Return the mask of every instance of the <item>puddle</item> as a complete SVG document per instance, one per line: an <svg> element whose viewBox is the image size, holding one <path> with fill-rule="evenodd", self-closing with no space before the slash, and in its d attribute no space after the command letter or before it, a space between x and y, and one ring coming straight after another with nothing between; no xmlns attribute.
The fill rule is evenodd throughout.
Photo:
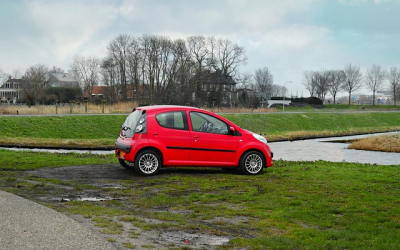
<svg viewBox="0 0 400 250"><path fill-rule="evenodd" d="M81 201L95 202L106 201L112 200L116 200L116 199L109 197L102 198L100 197L81 197L79 198L65 198L57 199L61 202Z"/></svg>
<svg viewBox="0 0 400 250"><path fill-rule="evenodd" d="M152 239L154 240L161 243L165 243L182 244L182 243L189 246L199 247L204 246L219 246L229 242L229 238L225 237L205 235L206 234L192 234L180 231L176 231L178 232L166 232L159 235L157 239Z"/></svg>
<svg viewBox="0 0 400 250"><path fill-rule="evenodd" d="M331 143L336 142L346 141L368 137L385 134L393 134L399 132L394 132L392 133L385 133L362 135L326 138L297 141L291 141L275 142L269 143L271 149L274 153L274 160L303 161L313 161L322 160L334 162L346 162L372 164L387 165L400 165L400 153L383 152L348 149L349 143Z"/></svg>

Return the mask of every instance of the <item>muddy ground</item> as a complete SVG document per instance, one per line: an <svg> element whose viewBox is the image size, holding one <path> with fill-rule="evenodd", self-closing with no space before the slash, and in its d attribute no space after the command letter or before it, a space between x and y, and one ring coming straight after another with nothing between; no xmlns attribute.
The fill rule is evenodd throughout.
<svg viewBox="0 0 400 250"><path fill-rule="evenodd" d="M23 172L23 177L31 183L37 185L40 183L41 188L35 192L26 193L21 195L26 196L31 200L50 206L62 211L62 206L76 200L101 203L114 199L133 210L137 209L130 202L131 197L128 198L121 194L124 189L135 187L123 184L128 182L133 183L142 187L147 185L147 181L155 178L159 178L165 175L171 176L194 175L200 176L220 171L226 173L226 170L208 170L174 169L162 169L156 177L143 177L137 174L132 170L123 169L119 164L106 164L108 165L72 166L56 168L44 168L36 170ZM131 222L120 220L120 216L113 216L112 221L122 226L122 230L117 233L109 233L103 227L99 227L94 220L77 214L67 213L67 215L83 224L87 227L97 232L113 243L117 249L215 249L228 242L234 235L210 235L196 232L195 230L188 231L152 230L144 230L134 226ZM246 221L246 218L236 218L234 219L218 218L218 223L226 221L226 223L241 223ZM153 224L162 223L156 220L143 217L140 219ZM209 225L214 221L202 221L202 223ZM165 210L165 208L154 208L153 211L161 210ZM179 211L182 213L189 213L192 211ZM48 180L57 180L51 182Z"/></svg>

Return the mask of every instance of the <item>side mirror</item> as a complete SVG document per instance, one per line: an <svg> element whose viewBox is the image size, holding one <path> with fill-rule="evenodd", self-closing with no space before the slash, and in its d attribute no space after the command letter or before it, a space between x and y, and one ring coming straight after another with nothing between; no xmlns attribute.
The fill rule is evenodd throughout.
<svg viewBox="0 0 400 250"><path fill-rule="evenodd" d="M232 135L236 135L236 131L234 127L230 126L229 130L229 134Z"/></svg>

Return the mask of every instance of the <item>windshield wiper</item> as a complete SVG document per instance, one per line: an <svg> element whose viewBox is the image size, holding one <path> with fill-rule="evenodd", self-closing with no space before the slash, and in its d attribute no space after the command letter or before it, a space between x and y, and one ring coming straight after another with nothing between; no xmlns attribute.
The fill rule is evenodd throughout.
<svg viewBox="0 0 400 250"><path fill-rule="evenodd" d="M130 127L124 126L122 128L123 131L129 130L132 130Z"/></svg>

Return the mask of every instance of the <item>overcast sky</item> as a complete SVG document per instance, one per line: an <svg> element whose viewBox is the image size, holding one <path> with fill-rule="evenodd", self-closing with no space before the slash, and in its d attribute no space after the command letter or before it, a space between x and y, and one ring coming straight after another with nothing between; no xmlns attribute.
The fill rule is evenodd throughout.
<svg viewBox="0 0 400 250"><path fill-rule="evenodd" d="M174 39L196 35L211 36L228 39L244 48L248 57L248 63L240 68L242 72L253 72L257 69L265 67L269 68L274 77L274 84L285 85L293 95L309 96L302 83L304 70L341 69L349 63L360 67L363 73L375 63L387 69L394 66L400 67L400 0L25 0L0 0L0 70L10 73L18 68L23 73L27 67L37 64L43 64L49 67L56 66L68 71L74 55L105 57L107 44L119 34L138 36L145 34L164 35Z"/></svg>

